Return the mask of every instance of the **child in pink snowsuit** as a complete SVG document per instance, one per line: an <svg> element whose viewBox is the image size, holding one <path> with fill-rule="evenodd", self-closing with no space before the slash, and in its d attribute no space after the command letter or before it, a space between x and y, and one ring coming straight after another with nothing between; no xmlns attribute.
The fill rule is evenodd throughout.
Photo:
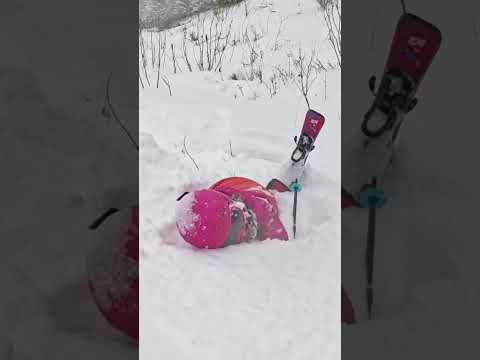
<svg viewBox="0 0 480 360"><path fill-rule="evenodd" d="M241 177L230 177L217 182L207 189L201 190L188 194L188 198L180 199L180 206L177 215L177 227L182 237L189 243L198 248L209 249L219 248L246 241L255 239L259 240L272 239L288 240L288 234L279 217L279 211L273 190L282 191L289 191L286 186L272 186L267 188L252 180ZM186 202L185 206L182 202Z"/></svg>

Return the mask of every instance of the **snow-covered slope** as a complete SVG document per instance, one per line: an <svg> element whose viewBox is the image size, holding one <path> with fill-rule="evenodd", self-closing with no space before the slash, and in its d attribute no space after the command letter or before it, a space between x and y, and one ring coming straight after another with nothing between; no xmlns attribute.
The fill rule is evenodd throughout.
<svg viewBox="0 0 480 360"><path fill-rule="evenodd" d="M140 213L141 247L140 270L140 356L142 360L163 357L182 360L196 357L214 359L338 359L340 355L340 211L339 207L340 173L340 71L332 66L336 58L326 38L327 30L316 1L249 1L246 16L244 4L233 8L225 19L226 27L233 20L230 40L220 72L189 70L182 54L183 26L164 32L167 53L156 88L157 68L152 66L152 48L158 51L159 37L153 32L140 33L147 65L139 64L143 87L140 91ZM265 184L273 177L280 174L294 147L293 138L300 130L307 107L304 98L291 80L281 82L275 69L288 70L289 53L298 54L299 45L308 57L313 47L327 70L320 70L308 97L313 109L325 114L326 123L319 137L304 179L304 189L299 195L297 238L289 241L270 240L232 246L221 250L197 251L180 238L175 227L175 199L184 192L205 187L224 177L245 176ZM289 194L279 197L282 217L290 230L293 200ZM185 22L186 35L191 38L198 24L198 18ZM172 64L170 43L174 44L178 62L176 75ZM269 90L268 81L277 74L276 95ZM259 56L251 62L252 49ZM187 57L195 64L193 52ZM207 25L213 17L210 13L206 18ZM165 82L170 84L171 96Z"/></svg>

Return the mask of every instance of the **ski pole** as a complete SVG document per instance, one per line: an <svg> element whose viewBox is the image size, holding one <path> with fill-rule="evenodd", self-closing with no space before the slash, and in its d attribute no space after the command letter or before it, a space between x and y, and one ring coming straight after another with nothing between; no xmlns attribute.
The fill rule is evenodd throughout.
<svg viewBox="0 0 480 360"><path fill-rule="evenodd" d="M376 219L376 206L377 200L375 196L369 196L369 214L367 236L366 262L367 268L367 287L366 291L369 319L373 318L372 317L373 297L373 271L374 253L375 241ZM372 180L371 187L376 190L377 183L377 179L374 177Z"/></svg>
<svg viewBox="0 0 480 360"><path fill-rule="evenodd" d="M293 218L293 230L294 240L296 236L296 217L297 199L297 191L295 191L294 196L294 201Z"/></svg>
<svg viewBox="0 0 480 360"><path fill-rule="evenodd" d="M296 236L296 219L297 207L297 203L298 191L302 190L301 189L301 187L299 183L297 178L291 185L290 188L294 193L294 197L293 216L293 233L294 239Z"/></svg>

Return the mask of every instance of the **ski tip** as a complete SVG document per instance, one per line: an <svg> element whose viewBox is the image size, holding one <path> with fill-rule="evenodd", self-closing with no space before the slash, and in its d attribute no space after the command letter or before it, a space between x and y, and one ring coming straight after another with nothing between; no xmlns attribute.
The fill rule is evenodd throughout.
<svg viewBox="0 0 480 360"><path fill-rule="evenodd" d="M311 120L317 120L321 122L323 126L323 124L325 121L325 116L322 114L314 110L310 109L309 109L306 114L306 119Z"/></svg>
<svg viewBox="0 0 480 360"><path fill-rule="evenodd" d="M409 12L403 13L399 20L398 25L399 26L405 22L409 21L414 22L418 24L420 24L426 29L432 33L433 37L433 38L436 42L440 43L442 39L442 34L440 30L437 26L423 18L419 16Z"/></svg>

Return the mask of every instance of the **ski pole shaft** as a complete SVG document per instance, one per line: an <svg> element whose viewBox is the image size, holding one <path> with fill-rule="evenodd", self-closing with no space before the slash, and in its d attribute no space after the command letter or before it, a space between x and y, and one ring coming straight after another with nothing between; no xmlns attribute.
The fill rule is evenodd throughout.
<svg viewBox="0 0 480 360"><path fill-rule="evenodd" d="M367 262L368 266L367 275L367 302L368 306L369 318L371 319L372 315L373 297L373 288L372 284L373 280L373 266L374 254L375 230L376 210L374 206L369 209L369 224L368 228L367 257Z"/></svg>
<svg viewBox="0 0 480 360"><path fill-rule="evenodd" d="M369 319L373 318L372 317L373 297L373 273L374 251L375 243L376 221L376 202L372 196L370 199L369 215L367 235L366 263L367 267L367 286L366 293ZM376 178L372 178L372 187L375 188L377 184Z"/></svg>
<svg viewBox="0 0 480 360"><path fill-rule="evenodd" d="M296 221L297 203L298 192L296 189L294 192L294 198L293 215L293 235L295 239L296 233Z"/></svg>

